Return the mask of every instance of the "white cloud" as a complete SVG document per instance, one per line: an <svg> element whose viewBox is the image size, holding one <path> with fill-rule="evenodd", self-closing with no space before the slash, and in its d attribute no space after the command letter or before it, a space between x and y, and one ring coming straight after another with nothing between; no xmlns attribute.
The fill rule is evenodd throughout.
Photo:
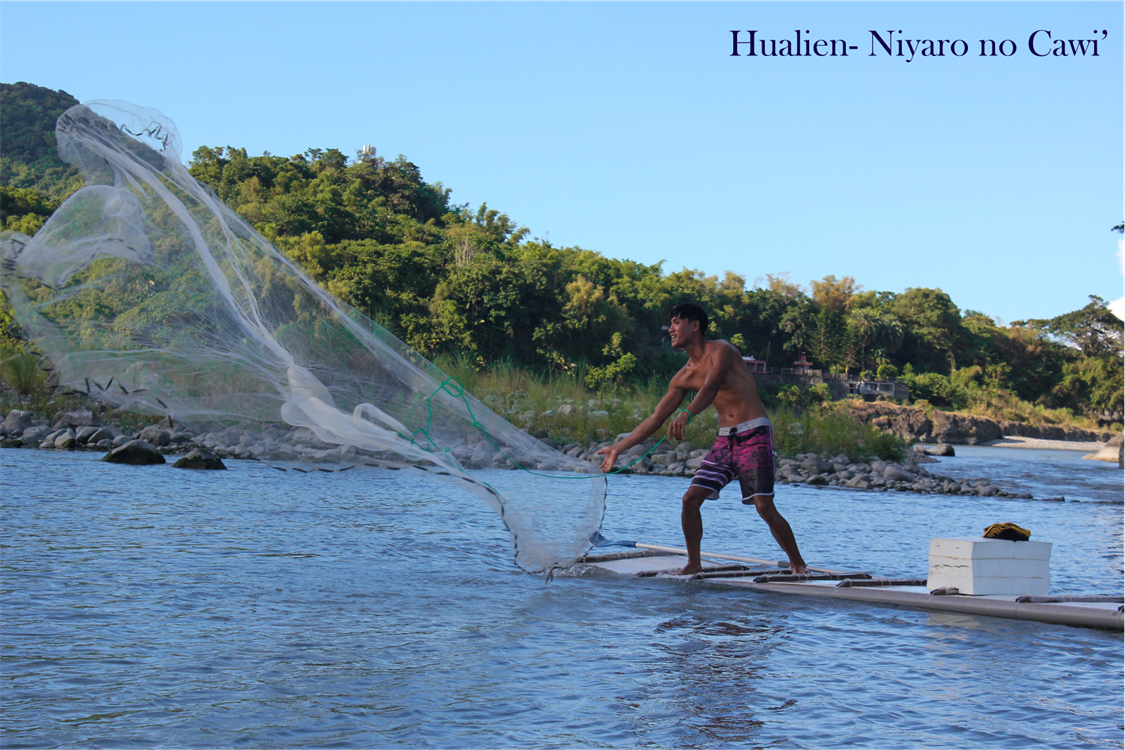
<svg viewBox="0 0 1125 750"><path fill-rule="evenodd" d="M1124 297L1109 303L1107 305L1111 312L1119 318L1125 321L1125 297Z"/></svg>

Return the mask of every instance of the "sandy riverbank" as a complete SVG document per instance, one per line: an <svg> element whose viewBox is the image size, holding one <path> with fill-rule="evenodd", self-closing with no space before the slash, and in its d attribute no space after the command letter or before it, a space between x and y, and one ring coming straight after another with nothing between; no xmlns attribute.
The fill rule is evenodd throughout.
<svg viewBox="0 0 1125 750"><path fill-rule="evenodd" d="M1083 442L1059 440L1052 440L1013 436L1006 436L999 439L981 443L981 445L993 447L1069 450L1091 453L1099 451L1106 444L1097 442Z"/></svg>

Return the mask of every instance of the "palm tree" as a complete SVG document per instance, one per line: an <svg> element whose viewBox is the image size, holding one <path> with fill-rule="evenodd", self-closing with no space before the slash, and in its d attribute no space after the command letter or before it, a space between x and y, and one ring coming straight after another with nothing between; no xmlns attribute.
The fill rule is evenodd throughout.
<svg viewBox="0 0 1125 750"><path fill-rule="evenodd" d="M889 311L881 311L878 316L876 327L876 340L882 343L891 354L902 346L905 334L905 328L901 320L893 313Z"/></svg>
<svg viewBox="0 0 1125 750"><path fill-rule="evenodd" d="M860 345L860 367L864 367L866 347L873 341L880 325L881 317L880 313L872 308L860 308L852 311L848 316L847 323L853 330Z"/></svg>

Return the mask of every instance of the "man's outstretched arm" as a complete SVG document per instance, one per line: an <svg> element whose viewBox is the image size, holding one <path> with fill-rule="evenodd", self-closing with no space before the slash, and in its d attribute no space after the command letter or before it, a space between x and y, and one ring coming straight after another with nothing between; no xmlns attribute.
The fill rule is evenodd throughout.
<svg viewBox="0 0 1125 750"><path fill-rule="evenodd" d="M670 386L668 392L661 400L652 414L638 425L627 437L615 444L596 451L605 456L600 468L603 473L607 473L613 469L619 455L630 448L641 443L658 430L682 403L688 392L684 389Z"/></svg>

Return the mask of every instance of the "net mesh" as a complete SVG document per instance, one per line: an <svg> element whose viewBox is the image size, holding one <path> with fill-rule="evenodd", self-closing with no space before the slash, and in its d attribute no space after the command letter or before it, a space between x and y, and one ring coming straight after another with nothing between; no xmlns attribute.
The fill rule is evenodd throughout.
<svg viewBox="0 0 1125 750"><path fill-rule="evenodd" d="M408 469L479 497L499 514L510 535L517 564L536 573L567 566L584 553L604 514L605 480L589 464L556 451L502 419L388 331L324 291L183 167L175 124L154 110L111 100L73 106L58 119L57 142L61 158L81 169L86 185L61 205L33 238L14 232L1 233L2 286L21 327L52 362L59 385L83 392L112 407L170 417L190 427L201 447L241 445L240 454L286 469ZM576 481L514 471L516 466Z"/></svg>

